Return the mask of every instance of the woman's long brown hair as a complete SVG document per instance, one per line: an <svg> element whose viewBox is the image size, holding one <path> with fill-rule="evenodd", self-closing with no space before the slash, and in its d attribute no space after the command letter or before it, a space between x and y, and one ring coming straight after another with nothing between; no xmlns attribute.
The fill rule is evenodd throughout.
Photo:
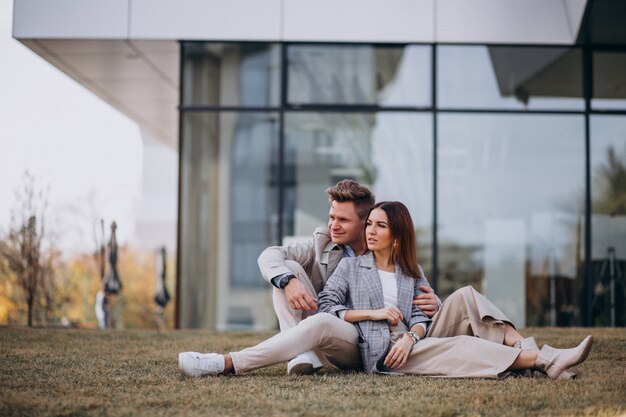
<svg viewBox="0 0 626 417"><path fill-rule="evenodd" d="M396 241L395 248L392 248L391 261L398 262L403 273L414 278L421 278L422 276L417 259L416 240L414 226L409 211L403 203L396 201L384 201L376 204L372 209L380 208L386 213L391 234Z"/></svg>

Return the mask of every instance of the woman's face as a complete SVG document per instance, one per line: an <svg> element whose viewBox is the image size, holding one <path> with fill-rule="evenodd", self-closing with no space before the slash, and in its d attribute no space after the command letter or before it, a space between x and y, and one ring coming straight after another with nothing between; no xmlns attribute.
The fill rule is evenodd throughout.
<svg viewBox="0 0 626 417"><path fill-rule="evenodd" d="M384 210L377 208L370 212L366 225L366 234L367 246L369 250L376 251L390 249L393 243L393 238L389 226L387 215Z"/></svg>

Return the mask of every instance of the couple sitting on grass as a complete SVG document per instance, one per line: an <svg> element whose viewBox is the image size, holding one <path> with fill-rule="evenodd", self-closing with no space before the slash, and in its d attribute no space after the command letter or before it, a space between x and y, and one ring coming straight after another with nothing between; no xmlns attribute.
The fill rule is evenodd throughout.
<svg viewBox="0 0 626 417"><path fill-rule="evenodd" d="M226 374L237 374L288 361L288 375L312 374L325 365L333 365L341 369L361 370L370 373L413 374L430 376L499 378L518 370L538 371L554 379L572 379L577 375L570 369L586 359L592 347L592 337L588 336L574 349L557 349L545 344L540 351L533 337L523 337L505 315L492 303L470 286L452 293L443 304L431 289L417 260L414 228L408 209L401 202L381 202L376 205L369 189L353 181L345 180L328 189L330 207L328 228L316 230L310 242L266 249L258 259L263 277L273 285L273 302L279 321L281 332L255 346L227 354L186 352L179 353L179 366L184 375L192 377Z"/></svg>

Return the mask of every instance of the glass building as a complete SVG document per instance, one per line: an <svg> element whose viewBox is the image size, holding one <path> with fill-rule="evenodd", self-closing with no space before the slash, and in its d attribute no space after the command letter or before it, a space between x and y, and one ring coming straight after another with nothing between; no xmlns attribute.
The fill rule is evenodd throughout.
<svg viewBox="0 0 626 417"><path fill-rule="evenodd" d="M276 325L269 286L260 276L256 260L265 247L309 239L315 227L326 223L328 205L324 189L347 177L371 187L378 200L400 200L409 207L416 227L419 260L441 299L462 286L471 285L495 302L519 326L626 326L626 30L618 24L626 9L608 0L578 2L579 17L569 43L549 34L538 40L529 33L511 41L456 32L453 37L440 33L432 39L401 42L381 33L381 39L348 39L340 33L325 39L297 37L269 41L252 36L179 37L178 149L180 154L177 313L180 327L237 328L270 328ZM474 1L474 12L497 9L493 1ZM441 2L443 16L455 1ZM433 22L445 25L440 14Z"/></svg>

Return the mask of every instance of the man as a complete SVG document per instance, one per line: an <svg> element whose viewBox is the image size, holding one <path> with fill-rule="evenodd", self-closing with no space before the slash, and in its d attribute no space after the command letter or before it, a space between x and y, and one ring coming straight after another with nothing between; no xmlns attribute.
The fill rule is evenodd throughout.
<svg viewBox="0 0 626 417"><path fill-rule="evenodd" d="M328 227L316 229L312 240L287 246L266 248L257 260L264 279L273 285L273 303L278 318L281 331L294 327L302 320L317 311L317 295L322 289L342 258L359 256L367 251L365 239L365 224L368 215L375 202L374 196L368 188L350 180L343 180L326 190L330 205ZM288 374L300 375L313 373L324 365L314 352L310 351L299 355L288 363ZM414 300L430 318L435 315L441 303L430 287L420 286L424 293Z"/></svg>

